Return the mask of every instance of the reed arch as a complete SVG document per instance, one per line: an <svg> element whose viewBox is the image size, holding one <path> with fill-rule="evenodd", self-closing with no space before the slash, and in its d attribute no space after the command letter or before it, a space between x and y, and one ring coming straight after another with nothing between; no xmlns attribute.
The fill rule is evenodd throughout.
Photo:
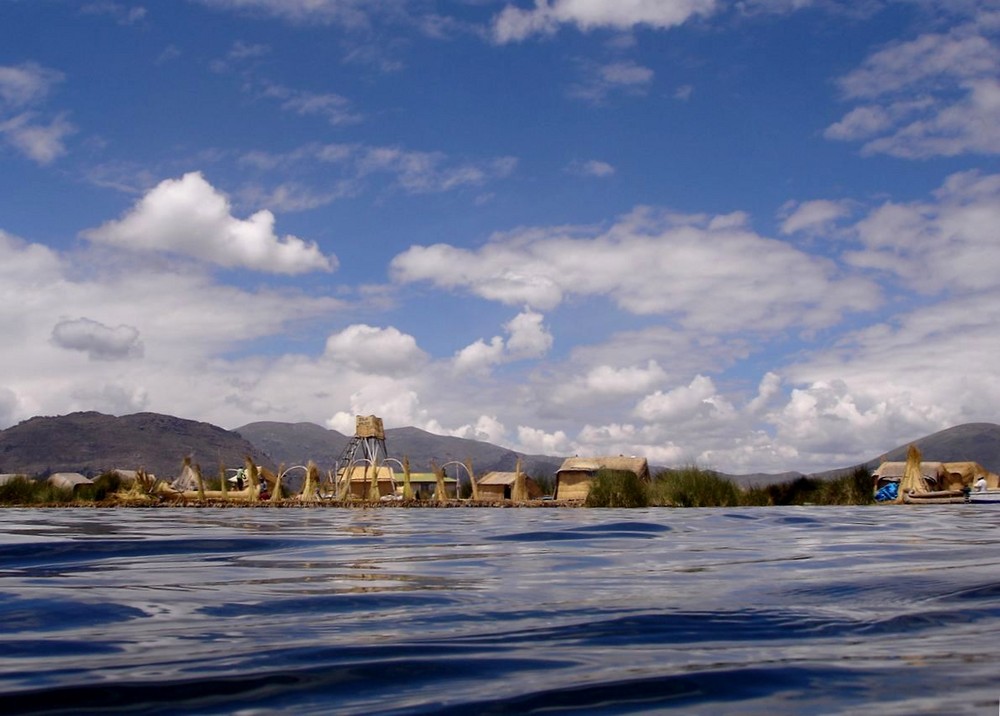
<svg viewBox="0 0 1000 716"><path fill-rule="evenodd" d="M442 464L440 468L443 472L449 465L456 465L464 469L469 478L470 484L472 491L472 496L474 500L478 499L478 492L474 477L468 465L458 460L453 460ZM458 498L460 490L460 484L457 480L456 487L456 498Z"/></svg>

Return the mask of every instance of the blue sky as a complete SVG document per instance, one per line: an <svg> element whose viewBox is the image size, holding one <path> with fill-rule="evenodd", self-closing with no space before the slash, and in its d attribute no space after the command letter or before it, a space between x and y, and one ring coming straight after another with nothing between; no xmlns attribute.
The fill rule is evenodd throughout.
<svg viewBox="0 0 1000 716"><path fill-rule="evenodd" d="M642 454L658 465L698 464L727 472L823 470L867 460L905 441L963 422L996 420L1000 331L1000 2L893 0L198 0L171 2L0 0L0 369L0 428L38 414L163 412L233 428L259 420L315 422L350 434L355 414L379 414L391 428L408 425L545 454Z"/></svg>

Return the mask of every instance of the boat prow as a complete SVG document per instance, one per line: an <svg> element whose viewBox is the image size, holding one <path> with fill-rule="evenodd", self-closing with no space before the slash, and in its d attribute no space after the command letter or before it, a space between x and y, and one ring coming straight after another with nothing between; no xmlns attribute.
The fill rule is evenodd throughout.
<svg viewBox="0 0 1000 716"><path fill-rule="evenodd" d="M937 491L917 492L907 492L903 494L902 501L907 504L953 504L970 502L970 493L966 490L941 490Z"/></svg>

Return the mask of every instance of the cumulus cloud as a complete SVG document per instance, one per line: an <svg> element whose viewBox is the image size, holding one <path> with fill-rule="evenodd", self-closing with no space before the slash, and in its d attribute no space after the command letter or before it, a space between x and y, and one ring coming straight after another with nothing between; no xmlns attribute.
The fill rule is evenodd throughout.
<svg viewBox="0 0 1000 716"><path fill-rule="evenodd" d="M703 419L725 420L736 412L732 405L719 394L712 379L698 374L689 385L678 387L669 391L658 391L642 399L637 405L634 412L641 419L652 422L666 423Z"/></svg>
<svg viewBox="0 0 1000 716"><path fill-rule="evenodd" d="M139 330L132 326L120 325L112 328L102 323L86 318L59 321L52 330L52 340L60 347L86 353L91 360L120 360L141 357L143 353L143 345L139 338Z"/></svg>
<svg viewBox="0 0 1000 716"><path fill-rule="evenodd" d="M858 277L843 275L830 260L802 252L787 244L755 234L742 226L742 217L686 217L640 208L599 234L587 229L528 229L497 238L475 251L447 245L415 246L394 258L391 266L394 277L401 282L428 281L444 289L467 291L484 298L508 304L524 304L539 310L552 310L569 296L606 296L622 309L637 315L674 316L681 324L710 331L751 330L778 330L794 326L819 327L835 322L846 312L872 309L880 299L876 285ZM442 264L454 268L448 272L438 270Z"/></svg>
<svg viewBox="0 0 1000 716"><path fill-rule="evenodd" d="M528 454L564 455L572 451L573 443L563 431L559 430L551 432L529 426L519 425L517 429L517 442L519 449Z"/></svg>
<svg viewBox="0 0 1000 716"><path fill-rule="evenodd" d="M53 87L63 81L63 75L59 72L30 62L15 66L0 66L0 137L9 145L38 164L47 165L66 153L65 139L77 130L62 113L48 119L38 111Z"/></svg>
<svg viewBox="0 0 1000 716"><path fill-rule="evenodd" d="M228 199L208 183L199 172L191 172L178 179L165 180L151 190L120 219L82 233L88 240L134 251L158 251L188 256L224 267L236 267L275 273L294 274L336 268L336 257L322 255L317 245L290 235L279 237L274 233L274 216L269 210L260 210L245 220L233 217Z"/></svg>
<svg viewBox="0 0 1000 716"><path fill-rule="evenodd" d="M495 336L488 343L481 339L460 350L454 358L454 369L460 373L470 372L483 373L498 364L519 360L542 357L550 350L554 339L550 332L543 324L544 318L542 314L526 309L503 326L509 337L505 340L499 336Z"/></svg>
<svg viewBox="0 0 1000 716"><path fill-rule="evenodd" d="M862 150L865 154L882 153L905 158L922 158L934 156L952 156L969 153L1000 154L1000 124L996 120L1000 107L1000 50L993 25L983 15L978 22L969 22L943 33L926 33L910 41L894 43L870 55L860 66L838 80L845 100L862 102L838 121L826 128L825 137L835 140L864 142Z"/></svg>
<svg viewBox="0 0 1000 716"><path fill-rule="evenodd" d="M447 431L451 436L499 444L505 443L507 439L506 429L503 423L494 415L480 415L474 423L461 426Z"/></svg>
<svg viewBox="0 0 1000 716"><path fill-rule="evenodd" d="M414 337L403 333L394 327L380 328L362 324L356 324L328 337L324 356L361 374L378 374L392 376L399 376L416 372L426 361L428 357L418 346Z"/></svg>
<svg viewBox="0 0 1000 716"><path fill-rule="evenodd" d="M717 10L717 0L676 0L668 3L657 0L619 0L615 2L596 2L592 0L536 0L534 9L522 9L510 4L493 19L493 39L500 44L524 40L533 35L549 35L555 33L561 25L570 24L582 31L601 29L627 30L640 26L647 26L656 29L665 29L683 24L693 18L709 16Z"/></svg>
<svg viewBox="0 0 1000 716"><path fill-rule="evenodd" d="M861 250L849 252L845 259L858 267L878 270L897 277L914 290L925 293L994 289L1000 286L1000 247L996 240L996 226L1000 225L1000 174L986 175L973 171L951 175L936 193L933 201L903 204L888 202L877 208L856 225L856 232L863 245Z"/></svg>

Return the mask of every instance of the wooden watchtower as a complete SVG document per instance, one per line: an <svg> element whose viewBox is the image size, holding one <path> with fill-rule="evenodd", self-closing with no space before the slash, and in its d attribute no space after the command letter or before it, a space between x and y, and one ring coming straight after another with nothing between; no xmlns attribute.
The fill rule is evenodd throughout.
<svg viewBox="0 0 1000 716"><path fill-rule="evenodd" d="M356 416L356 432L339 459L336 472L338 484L347 488L355 474L356 468L366 474L377 471L388 456L383 423L382 419L373 415L368 416Z"/></svg>

